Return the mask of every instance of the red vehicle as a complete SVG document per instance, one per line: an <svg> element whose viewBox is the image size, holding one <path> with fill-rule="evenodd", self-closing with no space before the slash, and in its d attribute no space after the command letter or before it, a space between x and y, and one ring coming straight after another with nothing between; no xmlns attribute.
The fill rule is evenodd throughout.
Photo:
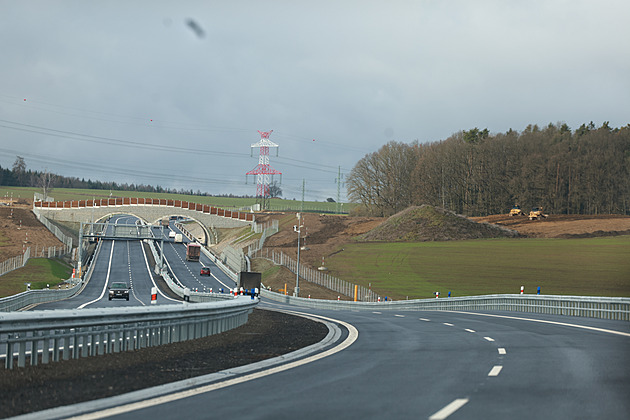
<svg viewBox="0 0 630 420"><path fill-rule="evenodd" d="M211 274L211 272L210 267L202 267L200 271L200 275L205 275L210 276Z"/></svg>

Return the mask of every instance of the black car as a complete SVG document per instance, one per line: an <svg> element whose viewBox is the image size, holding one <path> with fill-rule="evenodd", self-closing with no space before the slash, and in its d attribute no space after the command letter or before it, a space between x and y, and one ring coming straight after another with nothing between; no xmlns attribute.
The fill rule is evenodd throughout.
<svg viewBox="0 0 630 420"><path fill-rule="evenodd" d="M122 282L113 282L109 288L109 300L116 298L125 299L129 302L129 293L130 287L126 283Z"/></svg>

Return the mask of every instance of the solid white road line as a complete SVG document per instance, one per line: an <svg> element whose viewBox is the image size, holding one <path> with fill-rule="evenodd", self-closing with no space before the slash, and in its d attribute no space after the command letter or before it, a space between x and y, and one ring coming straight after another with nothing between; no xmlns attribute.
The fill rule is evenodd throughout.
<svg viewBox="0 0 630 420"><path fill-rule="evenodd" d="M474 333L477 331L470 329L466 329L464 330L470 333Z"/></svg>
<svg viewBox="0 0 630 420"><path fill-rule="evenodd" d="M490 314L476 313L472 312L460 311L442 311L445 312L450 312L457 313L480 316L492 317L525 321L542 323L556 325L578 328L594 331L630 337L630 333L600 328L576 324L545 320L511 316Z"/></svg>
<svg viewBox="0 0 630 420"><path fill-rule="evenodd" d="M78 309L82 309L89 305L98 301L102 298L103 298L107 289L109 282L112 261L115 242L113 239L111 249L109 260L108 269L105 282L104 287L100 296L97 298L89 302L83 304L78 307Z"/></svg>
<svg viewBox="0 0 630 420"><path fill-rule="evenodd" d="M498 376L501 371L503 367L499 365L495 366L494 366L488 374L488 376L490 376L494 377Z"/></svg>
<svg viewBox="0 0 630 420"><path fill-rule="evenodd" d="M505 355L506 353L506 349L504 348L498 348L498 353L501 355Z"/></svg>
<svg viewBox="0 0 630 420"><path fill-rule="evenodd" d="M141 401L73 417L71 419L77 420L98 419L126 413L186 398L220 389L291 369L332 355L345 349L354 343L358 337L358 330L352 325L343 321L326 317L307 314L306 315L322 319L340 324L347 328L349 333L345 340L340 344L321 353L299 360L265 370L215 383L153 398Z"/></svg>
<svg viewBox="0 0 630 420"><path fill-rule="evenodd" d="M490 342L494 342L495 340L490 337L484 337L484 339Z"/></svg>
<svg viewBox="0 0 630 420"><path fill-rule="evenodd" d="M457 399L452 402L431 416L430 415L429 420L443 420L447 418L456 411L470 401L467 397L462 399Z"/></svg>

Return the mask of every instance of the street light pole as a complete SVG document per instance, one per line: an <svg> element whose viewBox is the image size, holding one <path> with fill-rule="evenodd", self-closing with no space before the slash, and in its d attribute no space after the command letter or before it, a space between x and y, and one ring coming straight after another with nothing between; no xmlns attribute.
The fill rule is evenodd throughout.
<svg viewBox="0 0 630 420"><path fill-rule="evenodd" d="M161 255L160 268L161 272L163 270L164 262L164 227L162 224L161 229Z"/></svg>
<svg viewBox="0 0 630 420"><path fill-rule="evenodd" d="M294 225L294 231L296 231L298 235L297 248L297 258L296 281L296 286L294 292L294 296L299 297L299 273L300 251L300 237L301 229L302 225L300 224L301 222L301 214L297 212L298 225Z"/></svg>

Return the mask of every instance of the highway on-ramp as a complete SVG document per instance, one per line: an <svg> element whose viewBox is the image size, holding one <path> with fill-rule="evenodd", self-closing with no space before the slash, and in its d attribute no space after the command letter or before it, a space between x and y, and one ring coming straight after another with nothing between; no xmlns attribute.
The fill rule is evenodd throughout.
<svg viewBox="0 0 630 420"><path fill-rule="evenodd" d="M108 409L101 403L102 409L83 418L113 417L129 419L142 418L179 419L184 415L189 418L288 419L426 418L437 419L559 419L589 418L626 419L630 411L630 327L627 322L513 313L482 314L458 312L307 310L266 302L263 306L276 309L283 308L338 320L345 333L340 339L348 347L336 352L329 347L325 357L307 357L308 363L292 362L233 375L225 373L226 379L204 383L202 379L183 383L180 389L154 398L155 392L149 389L135 399L113 398ZM359 333L354 337L350 328Z"/></svg>

